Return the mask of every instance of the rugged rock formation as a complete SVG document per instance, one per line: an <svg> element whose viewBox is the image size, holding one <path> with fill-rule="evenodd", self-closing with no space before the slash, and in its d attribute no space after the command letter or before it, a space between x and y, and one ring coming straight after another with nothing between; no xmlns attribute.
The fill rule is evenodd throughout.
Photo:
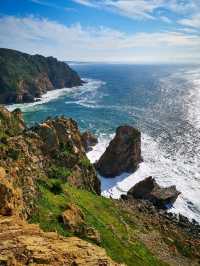
<svg viewBox="0 0 200 266"><path fill-rule="evenodd" d="M37 126L31 129L39 135L43 142L42 149L45 154L50 155L59 167L64 167L71 171L67 176L64 176L69 182L77 187L81 188L85 188L100 194L100 182L96 174L94 167L90 163L86 156L84 146L83 148L82 142L81 135L76 122L71 119L67 119L63 117L61 117L54 119L49 119Z"/></svg>
<svg viewBox="0 0 200 266"><path fill-rule="evenodd" d="M107 255L104 249L75 237L64 238L55 233L46 233L41 230L38 225L30 225L16 217L6 217L0 216L0 265L14 266L33 265L43 265L60 266L64 265L69 266L75 265L80 266L84 265L93 266L114 266L121 265L112 261Z"/></svg>
<svg viewBox="0 0 200 266"><path fill-rule="evenodd" d="M181 192L177 191L175 186L168 187L164 188L165 187L160 187L156 182L154 178L150 177L146 178L146 179L139 182L127 192L128 197L133 197L137 199L142 199L147 200L153 203L156 207L164 209L170 208L172 205L176 200L180 193Z"/></svg>
<svg viewBox="0 0 200 266"><path fill-rule="evenodd" d="M94 145L95 146L98 142L98 140L96 136L90 132L88 131L87 131L83 133L81 137L82 141L84 147L86 152L90 151Z"/></svg>
<svg viewBox="0 0 200 266"><path fill-rule="evenodd" d="M20 114L19 109L11 113L1 106L0 111L0 171L1 175L0 182L0 199L1 197L0 210L1 214L9 213L14 214L18 214L28 218L34 209L34 201L37 196L37 188L36 183L41 179L45 177L57 179L94 192L100 194L100 182L97 176L94 168L87 159L81 139L81 134L75 122L71 119L64 118L50 119L32 129L26 129Z"/></svg>
<svg viewBox="0 0 200 266"><path fill-rule="evenodd" d="M101 175L107 177L114 177L124 172L134 172L137 168L139 164L142 160L141 155L141 133L136 129L130 126L126 125L117 128L115 137L110 143L105 152L98 161L95 166Z"/></svg>
<svg viewBox="0 0 200 266"><path fill-rule="evenodd" d="M58 61L58 60L52 57L46 57L39 55L31 55L8 49L0 48L0 89L1 87L0 96L0 103L6 104L11 103L32 102L37 98L41 97L41 95L50 90L62 88L67 87L79 86L83 83L77 73L70 68L66 63Z"/></svg>

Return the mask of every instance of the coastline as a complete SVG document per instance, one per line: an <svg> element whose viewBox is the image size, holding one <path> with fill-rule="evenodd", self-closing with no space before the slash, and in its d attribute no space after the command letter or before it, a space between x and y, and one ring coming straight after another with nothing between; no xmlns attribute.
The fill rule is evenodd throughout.
<svg viewBox="0 0 200 266"><path fill-rule="evenodd" d="M182 178L180 175L179 171L185 171L186 166L190 172L192 170L193 164L184 166L184 158L170 158L154 139L147 135L143 135L142 148L144 153L146 154L145 160L140 166L137 172L132 175L126 173L111 180L101 178L102 182L102 195L108 197L119 198L121 194L125 194L134 184L150 175L154 176L157 182L162 186L177 185L178 189L183 193L179 197L170 211L176 214L180 212L182 215L187 216L190 220L195 219L200 223L200 215L198 201L198 189L192 189L196 186L196 182L191 182L188 186L188 179ZM60 97L65 96L68 94L72 96L70 101L65 101L66 105L77 105L86 108L94 108L99 105L91 101L90 93L96 93L97 90L101 92L100 88L104 81L92 79L82 79L89 82L77 87L60 89L51 91L44 95L40 101L28 104L12 105L8 106L9 111L19 107L24 112L28 112L30 109L37 110L41 107L45 107L45 103L56 101ZM95 147L91 153L92 157L98 159L105 150L106 146L113 135L105 134L100 140L99 144ZM99 134L103 131L98 130Z"/></svg>

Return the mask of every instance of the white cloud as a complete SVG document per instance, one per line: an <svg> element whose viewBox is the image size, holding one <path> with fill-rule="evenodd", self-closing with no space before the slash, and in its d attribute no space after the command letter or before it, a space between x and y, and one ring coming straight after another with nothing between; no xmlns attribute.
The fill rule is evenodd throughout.
<svg viewBox="0 0 200 266"><path fill-rule="evenodd" d="M160 19L164 22L168 23L172 23L172 20L165 16L160 16Z"/></svg>
<svg viewBox="0 0 200 266"><path fill-rule="evenodd" d="M179 32L161 32L147 33L143 32L130 34L103 27L93 28L84 28L79 24L71 26L66 26L53 21L31 17L20 18L9 16L0 18L0 46L20 50L32 54L37 53L42 54L47 56L52 55L62 60L111 61L152 62L193 61L200 61L200 37L195 34L190 34Z"/></svg>
<svg viewBox="0 0 200 266"><path fill-rule="evenodd" d="M144 0L137 0L133 1L127 0L121 0L115 1L111 0L107 0L103 2L107 7L112 8L116 11L117 11L123 15L125 15L131 18L148 18L153 19L153 17L152 13L155 9L159 7L163 4L164 0L152 0L148 1Z"/></svg>
<svg viewBox="0 0 200 266"><path fill-rule="evenodd" d="M200 29L200 13L198 14L197 14L193 16L190 18L179 20L179 24L181 24L188 27L196 28Z"/></svg>
<svg viewBox="0 0 200 266"><path fill-rule="evenodd" d="M64 10L68 12L75 11L75 9L66 7L63 8L63 7L53 3L47 1L41 0L28 0L31 2L38 5L48 7L55 9L57 9Z"/></svg>
<svg viewBox="0 0 200 266"><path fill-rule="evenodd" d="M146 18L153 19L153 17L151 13L157 8L164 3L165 0L100 0L102 1L94 0L73 0L74 2L87 6L100 8L105 9L116 12L122 15L127 16L131 18L135 18L139 19L142 18Z"/></svg>
<svg viewBox="0 0 200 266"><path fill-rule="evenodd" d="M72 0L75 2L79 4L91 7L98 7L96 4L89 0Z"/></svg>
<svg viewBox="0 0 200 266"><path fill-rule="evenodd" d="M155 15L156 11L161 9L170 11L180 15L181 14L191 14L195 12L200 9L200 4L199 0L72 0L75 2L87 6L105 9L108 10L119 13L121 15L126 16L133 19L151 19L160 18L160 17ZM165 19L165 22L169 23L169 20ZM162 17L161 18L164 21Z"/></svg>

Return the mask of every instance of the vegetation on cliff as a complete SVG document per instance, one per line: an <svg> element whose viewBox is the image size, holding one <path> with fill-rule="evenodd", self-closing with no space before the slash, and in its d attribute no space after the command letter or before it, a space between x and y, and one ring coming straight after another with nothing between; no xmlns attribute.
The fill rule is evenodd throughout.
<svg viewBox="0 0 200 266"><path fill-rule="evenodd" d="M76 72L71 69L66 63L58 61L56 58L50 57L46 57L39 55L31 55L23 53L18 51L2 48L0 48L0 103L11 103L32 102L36 98L41 97L42 94L50 90L81 85L82 81Z"/></svg>

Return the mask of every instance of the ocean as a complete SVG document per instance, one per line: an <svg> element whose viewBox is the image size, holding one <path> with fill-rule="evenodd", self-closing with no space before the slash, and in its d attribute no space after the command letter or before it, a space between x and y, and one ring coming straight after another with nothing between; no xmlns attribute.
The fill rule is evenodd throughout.
<svg viewBox="0 0 200 266"><path fill-rule="evenodd" d="M182 192L170 211L183 214L190 219L194 219L200 223L200 65L136 65L114 64L75 64L71 65L87 83L80 87L51 91L44 95L40 101L33 103L7 106L11 110L19 106L24 113L24 117L29 126L41 121L50 116L64 115L75 119L78 123L81 130L90 130L99 136L99 142L88 155L89 159L93 162L98 159L105 150L113 136L117 127L124 124L129 124L138 128L142 133L142 155L144 160L137 171L133 174L125 173L113 179L108 179L101 177L102 185L102 196L118 198L129 190L134 184L148 176L153 176L161 186L176 185L177 189Z"/></svg>

